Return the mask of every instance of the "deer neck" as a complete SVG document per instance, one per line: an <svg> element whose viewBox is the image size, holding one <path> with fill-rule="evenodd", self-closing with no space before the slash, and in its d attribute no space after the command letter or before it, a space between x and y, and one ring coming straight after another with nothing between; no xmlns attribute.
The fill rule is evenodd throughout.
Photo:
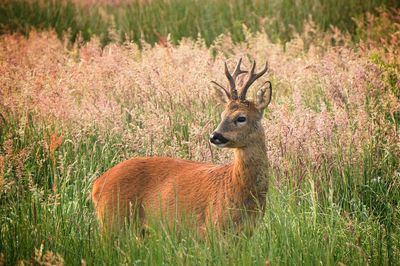
<svg viewBox="0 0 400 266"><path fill-rule="evenodd" d="M264 134L261 134L260 139L253 144L244 148L236 148L234 151L234 162L233 167L232 178L233 186L239 188L243 191L245 191L256 194L259 194L259 192L266 192L267 186L267 180L266 176L267 168L267 155L266 151L265 138Z"/></svg>

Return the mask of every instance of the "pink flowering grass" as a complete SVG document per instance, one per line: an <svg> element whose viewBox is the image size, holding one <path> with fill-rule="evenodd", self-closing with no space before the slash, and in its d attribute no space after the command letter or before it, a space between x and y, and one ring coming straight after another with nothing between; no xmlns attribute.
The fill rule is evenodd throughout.
<svg viewBox="0 0 400 266"><path fill-rule="evenodd" d="M363 146L374 136L375 118L388 112L392 115L399 109L399 101L392 91L386 89L383 70L373 62L366 52L352 48L348 45L338 46L325 45L321 48L310 42L308 51L303 50L306 37L301 36L286 45L285 51L280 45L271 43L264 33L249 34L245 43L235 45L228 36L221 36L210 49L201 41L184 40L178 45L157 45L152 47L144 43L142 51L134 43L111 44L102 49L96 38L81 47L69 49L52 32L42 33L32 32L28 39L18 35L5 35L1 37L1 82L4 111L22 117L32 112L42 120L64 127L79 129L93 126L101 130L119 133L132 152L151 143L154 154L178 156L182 144L188 149L185 157L206 161L212 160L207 137L216 125L222 107L218 107L210 80L216 80L224 84L223 63L226 59L231 66L242 56L247 67L252 59L260 63L268 60L270 67L268 78L272 81L274 96L265 120L270 159L276 167L285 168L285 160L294 156L305 157L317 163L323 158L329 158L350 149L354 152L362 152ZM374 101L383 101L385 105L377 107ZM214 151L219 157L226 152ZM216 51L215 58L210 50Z"/></svg>

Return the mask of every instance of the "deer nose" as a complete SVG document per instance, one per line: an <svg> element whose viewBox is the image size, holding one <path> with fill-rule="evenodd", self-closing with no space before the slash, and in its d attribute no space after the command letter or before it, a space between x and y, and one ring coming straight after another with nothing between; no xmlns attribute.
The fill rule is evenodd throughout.
<svg viewBox="0 0 400 266"><path fill-rule="evenodd" d="M213 144L217 145L226 144L228 141L229 140L225 138L222 134L217 132L213 132L210 136L210 142Z"/></svg>

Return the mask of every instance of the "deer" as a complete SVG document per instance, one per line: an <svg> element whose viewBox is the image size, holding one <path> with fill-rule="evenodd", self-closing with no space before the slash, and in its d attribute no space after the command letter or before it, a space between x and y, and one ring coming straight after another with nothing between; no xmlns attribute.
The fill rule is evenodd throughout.
<svg viewBox="0 0 400 266"><path fill-rule="evenodd" d="M234 156L233 163L221 165L193 161L169 157L137 157L121 162L107 171L94 182L92 193L92 198L101 228L118 228L132 216L137 217L141 223L146 224L150 217L158 218L162 217L169 221L176 221L185 215L192 215L199 229L204 230L210 226L224 227L232 220L236 225L241 223L245 215L250 215L258 210L264 209L268 187L268 178L267 174L268 164L264 129L261 122L264 115L264 111L271 101L272 91L271 81L265 81L258 91L254 100L248 100L246 95L251 85L268 71L268 61L260 72L256 73L256 61L253 62L250 71L241 70L241 58L237 64L233 73L230 72L225 61L225 75L229 83L229 89L212 80L218 94L218 98L225 106L224 110L221 115L221 121L209 138L209 143L218 148L225 148L233 150ZM242 74L247 74L247 79L241 79L241 87L237 86L237 78Z"/></svg>

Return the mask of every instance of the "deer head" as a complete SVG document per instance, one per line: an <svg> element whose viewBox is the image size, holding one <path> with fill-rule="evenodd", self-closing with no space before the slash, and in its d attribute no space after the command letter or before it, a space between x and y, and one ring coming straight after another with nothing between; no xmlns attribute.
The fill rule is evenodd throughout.
<svg viewBox="0 0 400 266"><path fill-rule="evenodd" d="M251 85L258 79L268 71L268 64L266 63L264 68L259 72L255 74L256 62L253 62L250 72L240 69L242 59L240 59L233 73L231 74L225 61L225 74L229 82L230 87L229 91L224 87L214 81L212 82L218 86L221 98L225 104L225 109L221 116L221 121L216 130L210 136L210 142L217 147L240 148L244 148L253 145L257 145L259 141L264 139L264 133L261 124L261 120L263 116L264 109L267 107L271 100L272 92L272 86L270 81L266 81L260 88L254 101L250 101L246 99L246 95ZM238 93L236 84L236 80L238 76L248 72L248 77L241 88Z"/></svg>

